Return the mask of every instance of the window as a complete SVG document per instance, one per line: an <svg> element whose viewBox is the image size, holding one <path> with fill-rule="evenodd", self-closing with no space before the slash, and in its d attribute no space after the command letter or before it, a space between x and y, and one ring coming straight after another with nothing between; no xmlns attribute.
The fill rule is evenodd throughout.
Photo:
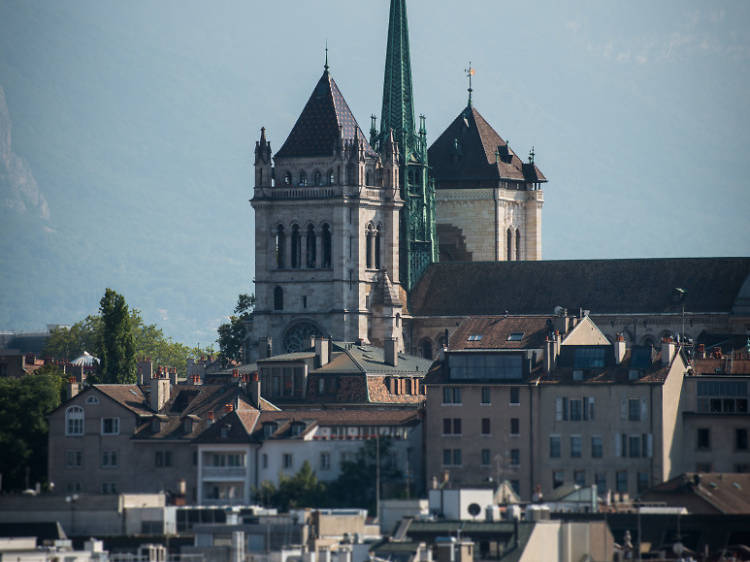
<svg viewBox="0 0 750 562"><path fill-rule="evenodd" d="M287 172L284 176L284 180L283 180L285 185L291 185L292 181L292 176L290 172Z"/></svg>
<svg viewBox="0 0 750 562"><path fill-rule="evenodd" d="M461 449L443 449L443 466L461 466L462 462L462 458Z"/></svg>
<svg viewBox="0 0 750 562"><path fill-rule="evenodd" d="M521 258L521 239L520 230L516 228L516 236L515 241L516 251L516 255L515 257L517 261L522 259Z"/></svg>
<svg viewBox="0 0 750 562"><path fill-rule="evenodd" d="M102 485L102 494L116 494L118 493L117 484L114 482L103 482Z"/></svg>
<svg viewBox="0 0 750 562"><path fill-rule="evenodd" d="M443 404L461 404L461 388L457 387L443 387Z"/></svg>
<svg viewBox="0 0 750 562"><path fill-rule="evenodd" d="M461 418L443 418L443 435L461 435L462 431L461 422Z"/></svg>
<svg viewBox="0 0 750 562"><path fill-rule="evenodd" d="M307 176L305 171L300 171L299 176L299 186L303 187L307 185Z"/></svg>
<svg viewBox="0 0 750 562"><path fill-rule="evenodd" d="M595 479L595 483L597 490L597 494L602 495L607 492L607 481L605 472L597 472L594 477Z"/></svg>
<svg viewBox="0 0 750 562"><path fill-rule="evenodd" d="M735 428L735 450L748 450L748 432L746 428Z"/></svg>
<svg viewBox="0 0 750 562"><path fill-rule="evenodd" d="M491 454L489 449L482 449L481 452L481 464L485 466L486 466L490 465L491 461Z"/></svg>
<svg viewBox="0 0 750 562"><path fill-rule="evenodd" d="M274 310L283 310L284 306L283 301L283 289L279 286L274 287Z"/></svg>
<svg viewBox="0 0 750 562"><path fill-rule="evenodd" d="M511 387L510 390L510 404L513 405L519 405L520 403L520 391L519 387Z"/></svg>
<svg viewBox="0 0 750 562"><path fill-rule="evenodd" d="M99 400L98 397L91 395L89 396L88 396L86 400L86 404L89 404L94 405L99 404Z"/></svg>
<svg viewBox="0 0 750 562"><path fill-rule="evenodd" d="M510 453L510 465L516 467L520 465L520 449L511 449Z"/></svg>
<svg viewBox="0 0 750 562"><path fill-rule="evenodd" d="M513 237L511 229L508 229L506 233L506 260L511 262L512 258L512 237Z"/></svg>
<svg viewBox="0 0 750 562"><path fill-rule="evenodd" d="M560 458L561 454L561 440L559 435L551 435L549 439L550 447L550 458Z"/></svg>
<svg viewBox="0 0 750 562"><path fill-rule="evenodd" d="M382 229L379 225L375 234L375 246L374 250L375 254L375 265L376 269L381 269L381 237L382 239L381 232Z"/></svg>
<svg viewBox="0 0 750 562"><path fill-rule="evenodd" d="M580 458L582 455L582 439L580 435L573 435L570 440L571 452L570 450L571 457L576 458Z"/></svg>
<svg viewBox="0 0 750 562"><path fill-rule="evenodd" d="M276 261L276 265L279 270L285 267L285 237L284 228L281 224L277 228L274 238L274 250Z"/></svg>
<svg viewBox="0 0 750 562"><path fill-rule="evenodd" d="M116 418L103 418L101 421L101 435L115 435L119 434L119 418L115 417Z"/></svg>
<svg viewBox="0 0 750 562"><path fill-rule="evenodd" d="M313 182L315 186L322 186L323 184L322 175L320 171L316 169L313 175Z"/></svg>
<svg viewBox="0 0 750 562"><path fill-rule="evenodd" d="M748 413L748 397L747 382L743 381L700 381L697 386L698 400L698 412L724 413Z"/></svg>
<svg viewBox="0 0 750 562"><path fill-rule="evenodd" d="M156 451L155 454L155 463L154 463L156 467L168 467L172 466L172 451Z"/></svg>
<svg viewBox="0 0 750 562"><path fill-rule="evenodd" d="M520 435L520 419L518 418L511 418L510 421L510 433L512 436L516 436Z"/></svg>
<svg viewBox="0 0 750 562"><path fill-rule="evenodd" d="M710 428L697 428L697 449L706 450L710 449Z"/></svg>
<svg viewBox="0 0 750 562"><path fill-rule="evenodd" d="M603 454L603 441L601 436L592 436L591 441L591 454L592 458L602 458Z"/></svg>
<svg viewBox="0 0 750 562"><path fill-rule="evenodd" d="M628 421L641 421L641 401L637 399L628 399Z"/></svg>
<svg viewBox="0 0 750 562"><path fill-rule="evenodd" d="M323 452L321 453L320 454L320 469L323 470L330 470L331 466L330 459L330 453L328 452Z"/></svg>
<svg viewBox="0 0 750 562"><path fill-rule="evenodd" d="M564 482L564 471L552 471L552 483L553 489L562 486Z"/></svg>
<svg viewBox="0 0 750 562"><path fill-rule="evenodd" d="M606 362L605 359L607 348L603 346L582 346L574 348L573 364L573 368L582 370L603 368Z"/></svg>
<svg viewBox="0 0 750 562"><path fill-rule="evenodd" d="M739 473L746 473L750 472L750 464L742 463L740 464L735 464L734 467L734 472Z"/></svg>
<svg viewBox="0 0 750 562"><path fill-rule="evenodd" d="M472 342L477 342L482 340L482 335L480 334L472 334L468 336L467 341Z"/></svg>
<svg viewBox="0 0 750 562"><path fill-rule="evenodd" d="M627 493L628 489L628 475L627 471L616 471L616 491L619 493Z"/></svg>
<svg viewBox="0 0 750 562"><path fill-rule="evenodd" d="M522 341L524 334L524 332L512 332L512 333L508 335L507 340L508 341Z"/></svg>
<svg viewBox="0 0 750 562"><path fill-rule="evenodd" d="M453 462L454 466L461 466L462 464L462 454L461 449L454 449L453 452Z"/></svg>
<svg viewBox="0 0 750 562"><path fill-rule="evenodd" d="M118 455L118 451L103 451L102 453L101 464L102 468L114 468L119 466Z"/></svg>
<svg viewBox="0 0 750 562"><path fill-rule="evenodd" d="M487 405L491 404L491 391L490 387L481 387L481 404L483 405Z"/></svg>
<svg viewBox="0 0 750 562"><path fill-rule="evenodd" d="M523 355L519 353L495 353L474 352L470 353L458 353L449 355L448 360L451 379L474 379L509 381L521 380L523 376ZM479 336L469 336L469 340L473 337L480 338Z"/></svg>
<svg viewBox="0 0 750 562"><path fill-rule="evenodd" d="M66 422L66 436L82 436L84 433L84 409L78 406L72 406L67 408L65 416Z"/></svg>
<svg viewBox="0 0 750 562"><path fill-rule="evenodd" d="M307 226L306 241L306 264L307 268L315 268L316 264L316 237L313 225L311 224Z"/></svg>
<svg viewBox="0 0 750 562"><path fill-rule="evenodd" d="M292 226L291 247L291 267L295 269L299 268L301 265L301 242L300 237L299 226L295 224Z"/></svg>
<svg viewBox="0 0 750 562"><path fill-rule="evenodd" d="M631 458L637 458L641 456L641 439L639 435L630 435L628 445L629 453Z"/></svg>
<svg viewBox="0 0 750 562"><path fill-rule="evenodd" d="M365 248L366 252L366 268L370 270L373 266L373 235L372 226L368 225L365 236L366 236L366 244Z"/></svg>
<svg viewBox="0 0 750 562"><path fill-rule="evenodd" d="M577 486L582 487L586 486L585 485L585 470L575 470L573 474L574 478L574 482Z"/></svg>
<svg viewBox="0 0 750 562"><path fill-rule="evenodd" d="M570 421L580 421L582 418L582 401L579 399L570 399Z"/></svg>
<svg viewBox="0 0 750 562"><path fill-rule="evenodd" d="M293 467L293 455L289 453L284 453L282 456L282 465L284 469L289 469Z"/></svg>
<svg viewBox="0 0 750 562"><path fill-rule="evenodd" d="M648 472L637 472L637 489L639 493L643 492L649 488L649 476Z"/></svg>
<svg viewBox="0 0 750 562"><path fill-rule="evenodd" d="M488 418L482 418L481 423L481 434L484 435L490 435L491 431L490 430L490 419Z"/></svg>
<svg viewBox="0 0 750 562"><path fill-rule="evenodd" d="M65 453L65 464L66 468L78 468L82 467L83 463L83 456L82 451L78 450L67 450Z"/></svg>
<svg viewBox="0 0 750 562"><path fill-rule="evenodd" d="M331 256L332 248L331 235L330 228L328 224L324 224L322 231L322 258L321 267L325 269L331 268Z"/></svg>

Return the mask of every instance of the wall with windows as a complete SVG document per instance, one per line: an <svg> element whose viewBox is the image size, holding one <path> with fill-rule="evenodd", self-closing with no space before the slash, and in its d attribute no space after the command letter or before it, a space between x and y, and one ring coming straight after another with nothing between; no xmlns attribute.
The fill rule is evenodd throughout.
<svg viewBox="0 0 750 562"><path fill-rule="evenodd" d="M251 494L255 479L254 450L256 446L237 444L209 444L197 446L197 502L201 505L246 505L251 503Z"/></svg>

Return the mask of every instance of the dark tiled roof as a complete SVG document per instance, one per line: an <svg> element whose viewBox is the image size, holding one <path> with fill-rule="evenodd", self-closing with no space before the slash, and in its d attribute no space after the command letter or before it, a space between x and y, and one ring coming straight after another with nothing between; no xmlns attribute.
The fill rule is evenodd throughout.
<svg viewBox="0 0 750 562"><path fill-rule="evenodd" d="M647 491L642 498L647 501L665 501L669 505L681 505L690 504L690 511L697 513L750 514L750 473L684 473ZM700 509L701 501L694 500L702 500L705 506L704 511Z"/></svg>
<svg viewBox="0 0 750 562"><path fill-rule="evenodd" d="M206 427L195 440L195 442L202 443L209 442L214 443L218 442L225 443L247 443L254 430L260 414L257 410L243 409L229 413L214 423Z"/></svg>
<svg viewBox="0 0 750 562"><path fill-rule="evenodd" d="M450 337L449 350L493 349L535 349L542 348L549 330L548 323L552 321L552 316L522 317L511 317L495 316L491 317L474 317L463 320ZM521 338L510 340L511 334L522 334ZM481 336L481 339L476 339L468 340L472 336Z"/></svg>
<svg viewBox="0 0 750 562"><path fill-rule="evenodd" d="M497 187L499 181L526 182L546 182L546 178L534 164L524 163L473 106L468 106L456 118L432 145L429 149L428 156L436 182L436 188L464 188Z"/></svg>
<svg viewBox="0 0 750 562"><path fill-rule="evenodd" d="M502 314L508 311L512 314L550 314L558 304L573 311L580 307L591 310L592 315L614 313L678 313L682 305L673 298L675 287L686 289L685 310L691 312L730 312L750 271L750 258L659 258L653 259L537 261L450 263L431 264L412 292L409 305L414 316L456 316Z"/></svg>
<svg viewBox="0 0 750 562"><path fill-rule="evenodd" d="M326 69L321 77L287 139L274 157L308 157L332 155L339 136L339 126L344 141L352 141L356 135L363 140L367 152L374 154L347 104L336 83Z"/></svg>
<svg viewBox="0 0 750 562"><path fill-rule="evenodd" d="M127 408L136 414L142 416L149 416L153 414L151 410L142 387L138 385L130 384L99 384L92 387L101 392L116 402Z"/></svg>

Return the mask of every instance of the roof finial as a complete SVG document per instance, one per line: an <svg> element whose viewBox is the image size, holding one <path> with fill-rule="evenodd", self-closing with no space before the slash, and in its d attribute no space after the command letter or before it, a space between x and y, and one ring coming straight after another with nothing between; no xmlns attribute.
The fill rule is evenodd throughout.
<svg viewBox="0 0 750 562"><path fill-rule="evenodd" d="M528 156L529 163L533 164L535 160L535 149L533 145L529 153L529 158Z"/></svg>
<svg viewBox="0 0 750 562"><path fill-rule="evenodd" d="M327 40L326 38L325 45L325 59L324 70L327 71L329 70L328 57L328 49Z"/></svg>
<svg viewBox="0 0 750 562"><path fill-rule="evenodd" d="M475 73L475 69L471 68L471 60L469 66L465 71L467 77L469 81L468 94L469 92L468 101L468 106L471 106L472 102L472 77Z"/></svg>

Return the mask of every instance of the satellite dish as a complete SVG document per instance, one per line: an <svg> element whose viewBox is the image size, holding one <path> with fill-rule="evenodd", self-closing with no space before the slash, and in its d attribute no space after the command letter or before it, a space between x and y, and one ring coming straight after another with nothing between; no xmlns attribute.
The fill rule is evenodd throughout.
<svg viewBox="0 0 750 562"><path fill-rule="evenodd" d="M481 508L479 504L475 503L471 503L467 508L469 513L472 517L477 517L481 512Z"/></svg>

